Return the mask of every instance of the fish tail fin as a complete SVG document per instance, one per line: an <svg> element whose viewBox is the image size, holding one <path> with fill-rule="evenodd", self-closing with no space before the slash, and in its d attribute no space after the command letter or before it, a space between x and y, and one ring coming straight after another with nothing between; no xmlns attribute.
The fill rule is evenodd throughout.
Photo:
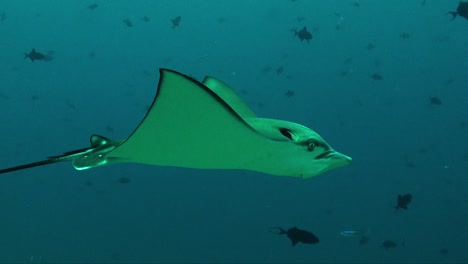
<svg viewBox="0 0 468 264"><path fill-rule="evenodd" d="M24 59L25 59L29 58L29 54L25 53L24 55L25 55Z"/></svg>
<svg viewBox="0 0 468 264"><path fill-rule="evenodd" d="M294 32L294 36L297 36L298 34L297 28L293 28L289 30L292 32Z"/></svg>
<svg viewBox="0 0 468 264"><path fill-rule="evenodd" d="M287 231L280 227L273 227L269 229L269 233L270 232L277 234L286 234L287 232Z"/></svg>
<svg viewBox="0 0 468 264"><path fill-rule="evenodd" d="M454 20L458 14L458 12L452 11L451 11L446 14L451 14L452 16L452 20Z"/></svg>

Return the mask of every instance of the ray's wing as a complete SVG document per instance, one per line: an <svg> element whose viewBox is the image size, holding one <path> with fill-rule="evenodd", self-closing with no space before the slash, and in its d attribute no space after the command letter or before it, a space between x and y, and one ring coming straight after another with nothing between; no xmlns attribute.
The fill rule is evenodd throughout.
<svg viewBox="0 0 468 264"><path fill-rule="evenodd" d="M248 167L246 164L258 159L273 148L277 147L276 143L264 137L251 128L227 102L206 86L187 76L171 70L162 69L157 94L150 109L144 119L128 139L108 154L109 157L139 163L156 165L212 169L243 169ZM241 112L247 114L246 105ZM244 103L237 101L239 106Z"/></svg>
<svg viewBox="0 0 468 264"><path fill-rule="evenodd" d="M206 76L202 82L206 86L212 91L226 102L237 114L243 118L253 118L257 116L245 103L236 93L232 88L227 85L227 84L220 80L210 76Z"/></svg>

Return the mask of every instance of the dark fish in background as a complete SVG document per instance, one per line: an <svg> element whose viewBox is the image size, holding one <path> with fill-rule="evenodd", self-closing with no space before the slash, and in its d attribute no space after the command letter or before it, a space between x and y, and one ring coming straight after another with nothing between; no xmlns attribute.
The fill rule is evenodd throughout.
<svg viewBox="0 0 468 264"><path fill-rule="evenodd" d="M28 58L33 62L36 60L49 61L53 60L53 56L54 52L53 51L49 51L45 56L43 53L38 52L34 49L32 49L32 51L28 54L29 53L25 53L25 57L23 58L27 59Z"/></svg>
<svg viewBox="0 0 468 264"><path fill-rule="evenodd" d="M446 256L448 253L448 249L447 248L444 248L440 249L439 253L442 255Z"/></svg>
<svg viewBox="0 0 468 264"><path fill-rule="evenodd" d="M310 43L310 41L313 37L311 33L307 30L306 26L305 26L299 31L298 31L295 29L293 30L295 34L294 36L297 36L300 40L301 42L305 40L309 43Z"/></svg>
<svg viewBox="0 0 468 264"><path fill-rule="evenodd" d="M411 203L412 199L412 194L408 194L410 193L403 195L398 195L397 200L397 205L395 207L396 211L397 210L400 208L406 210L409 208L407 206Z"/></svg>
<svg viewBox="0 0 468 264"><path fill-rule="evenodd" d="M279 75L284 71L284 67L282 66L278 67L276 70L276 74Z"/></svg>
<svg viewBox="0 0 468 264"><path fill-rule="evenodd" d="M171 19L172 24L172 28L175 29L177 26L178 28L181 21L181 16L178 16L173 19Z"/></svg>
<svg viewBox="0 0 468 264"><path fill-rule="evenodd" d="M367 50L373 50L375 47L376 46L372 43L369 43L367 46Z"/></svg>
<svg viewBox="0 0 468 264"><path fill-rule="evenodd" d="M133 25L133 23L129 20L131 19L125 18L123 21L127 27L132 27Z"/></svg>
<svg viewBox="0 0 468 264"><path fill-rule="evenodd" d="M142 19L143 21L147 23L148 21L149 23L150 19L148 16L144 16Z"/></svg>
<svg viewBox="0 0 468 264"><path fill-rule="evenodd" d="M456 11L451 11L446 14L452 14L452 20L454 20L455 19L457 15L466 18L464 19L468 19L468 2L464 2L460 1Z"/></svg>
<svg viewBox="0 0 468 264"><path fill-rule="evenodd" d="M314 244L319 243L319 238L317 237L312 233L308 231L299 229L296 227L291 228L287 230L287 231L282 228L278 227L274 227L269 229L269 231L273 233L283 235L281 234L286 234L291 241L292 242L292 246L294 246L299 242L306 244Z"/></svg>
<svg viewBox="0 0 468 264"><path fill-rule="evenodd" d="M362 236L359 241L360 246L361 245L364 245L368 243L369 242L369 238L366 236Z"/></svg>
<svg viewBox="0 0 468 264"><path fill-rule="evenodd" d="M88 9L91 10L95 10L98 6L98 4L92 4L88 6Z"/></svg>
<svg viewBox="0 0 468 264"><path fill-rule="evenodd" d="M305 20L305 17L303 16L298 16L296 19L296 21L301 22Z"/></svg>
<svg viewBox="0 0 468 264"><path fill-rule="evenodd" d="M285 96L290 97L294 96L295 94L295 92L291 90L288 90L285 94Z"/></svg>
<svg viewBox="0 0 468 264"><path fill-rule="evenodd" d="M395 241L389 240L387 240L383 242L382 245L386 250L390 249L391 248L395 248L397 247L397 243L393 242Z"/></svg>
<svg viewBox="0 0 468 264"><path fill-rule="evenodd" d="M130 179L126 177L121 177L118 179L119 183L124 184L130 183Z"/></svg>
<svg viewBox="0 0 468 264"><path fill-rule="evenodd" d="M409 33L405 32L404 32L400 34L400 38L405 39L409 39L411 35Z"/></svg>
<svg viewBox="0 0 468 264"><path fill-rule="evenodd" d="M373 73L370 77L374 80L381 80L383 79L382 75L381 75L378 73Z"/></svg>
<svg viewBox="0 0 468 264"><path fill-rule="evenodd" d="M426 2L426 0L422 0L421 5L421 6L425 6Z"/></svg>
<svg viewBox="0 0 468 264"><path fill-rule="evenodd" d="M5 12L2 12L0 15L0 22L2 22L6 20L6 16Z"/></svg>
<svg viewBox="0 0 468 264"><path fill-rule="evenodd" d="M430 103L430 105L441 105L442 103L441 99L437 97L431 97L433 96L429 97Z"/></svg>

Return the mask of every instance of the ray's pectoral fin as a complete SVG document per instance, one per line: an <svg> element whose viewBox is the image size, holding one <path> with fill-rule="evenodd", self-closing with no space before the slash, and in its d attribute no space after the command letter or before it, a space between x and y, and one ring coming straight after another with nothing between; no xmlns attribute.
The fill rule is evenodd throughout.
<svg viewBox="0 0 468 264"><path fill-rule="evenodd" d="M119 141L113 141L100 135L93 135L90 137L91 147L66 152L61 155L48 157L47 159L40 161L8 168L0 170L0 174L20 170L66 161L71 161L75 169L79 170L83 170L113 163L121 162L119 159L106 157L108 153L122 143Z"/></svg>

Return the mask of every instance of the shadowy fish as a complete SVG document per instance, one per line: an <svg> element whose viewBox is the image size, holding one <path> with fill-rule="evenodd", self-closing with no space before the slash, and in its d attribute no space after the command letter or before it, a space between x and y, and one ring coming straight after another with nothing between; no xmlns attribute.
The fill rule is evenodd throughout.
<svg viewBox="0 0 468 264"><path fill-rule="evenodd" d="M362 236L359 241L360 246L361 245L364 245L368 243L369 242L369 238L366 236Z"/></svg>
<svg viewBox="0 0 468 264"><path fill-rule="evenodd" d="M372 43L370 43L367 45L367 49L370 50L374 49L375 47L376 46Z"/></svg>
<svg viewBox="0 0 468 264"><path fill-rule="evenodd" d="M278 67L276 70L276 74L279 75L284 71L284 67L282 66Z"/></svg>
<svg viewBox="0 0 468 264"><path fill-rule="evenodd" d="M133 23L129 20L131 19L125 18L123 21L127 27L132 27L133 25Z"/></svg>
<svg viewBox="0 0 468 264"><path fill-rule="evenodd" d="M441 105L442 103L441 99L437 97L431 97L433 96L429 97L430 103L432 105Z"/></svg>
<svg viewBox="0 0 468 264"><path fill-rule="evenodd" d="M291 228L287 230L287 231L282 228L278 227L274 227L269 229L269 231L276 234L286 234L290 239L292 243L292 246L294 246L299 242L301 242L305 244L314 244L319 243L319 238L315 236L315 235L308 231L299 229L296 227Z"/></svg>
<svg viewBox="0 0 468 264"><path fill-rule="evenodd" d="M172 24L172 28L175 29L177 26L178 28L181 21L181 16L178 16L173 19L171 19Z"/></svg>
<svg viewBox="0 0 468 264"><path fill-rule="evenodd" d="M25 59L29 58L33 63L35 60L50 61L53 59L53 51L49 51L46 56L42 53L38 52L34 49L32 49L32 51L28 54L29 53L25 53Z"/></svg>
<svg viewBox="0 0 468 264"><path fill-rule="evenodd" d="M375 73L370 76L373 80L382 80L383 79L382 75L379 74L379 73Z"/></svg>
<svg viewBox="0 0 468 264"><path fill-rule="evenodd" d="M397 245L398 244L391 240L387 240L383 242L382 245L386 250L390 249L391 248L396 248Z"/></svg>
<svg viewBox="0 0 468 264"><path fill-rule="evenodd" d="M295 28L294 31L295 35L293 36L297 36L301 41L306 40L309 44L310 42L310 41L313 37L311 33L308 31L307 30L306 26L305 26L299 31L298 32Z"/></svg>
<svg viewBox="0 0 468 264"><path fill-rule="evenodd" d="M400 208L407 210L408 209L407 207L412 200L412 195L410 194L407 194L403 195L398 195L397 201L397 205L395 207L396 211L397 210Z"/></svg>
<svg viewBox="0 0 468 264"><path fill-rule="evenodd" d="M400 34L400 38L405 39L409 39L411 36L409 33L405 32L404 32Z"/></svg>
<svg viewBox="0 0 468 264"><path fill-rule="evenodd" d="M295 94L295 92L291 90L288 90L285 94L285 96L290 97L294 96Z"/></svg>
<svg viewBox="0 0 468 264"><path fill-rule="evenodd" d="M0 15L0 21L2 22L6 20L6 16L5 12L2 12Z"/></svg>
<svg viewBox="0 0 468 264"><path fill-rule="evenodd" d="M92 4L88 6L88 9L91 10L95 10L98 6L98 4Z"/></svg>
<svg viewBox="0 0 468 264"><path fill-rule="evenodd" d="M454 20L457 15L466 18L464 19L468 19L468 2L462 1L460 1L456 11L452 11L447 13L452 15L452 20Z"/></svg>
<svg viewBox="0 0 468 264"><path fill-rule="evenodd" d="M122 177L118 179L119 183L121 184L125 184L130 183L130 179L126 177Z"/></svg>
<svg viewBox="0 0 468 264"><path fill-rule="evenodd" d="M148 21L149 23L150 19L148 16L144 16L142 19L143 21L147 23Z"/></svg>

